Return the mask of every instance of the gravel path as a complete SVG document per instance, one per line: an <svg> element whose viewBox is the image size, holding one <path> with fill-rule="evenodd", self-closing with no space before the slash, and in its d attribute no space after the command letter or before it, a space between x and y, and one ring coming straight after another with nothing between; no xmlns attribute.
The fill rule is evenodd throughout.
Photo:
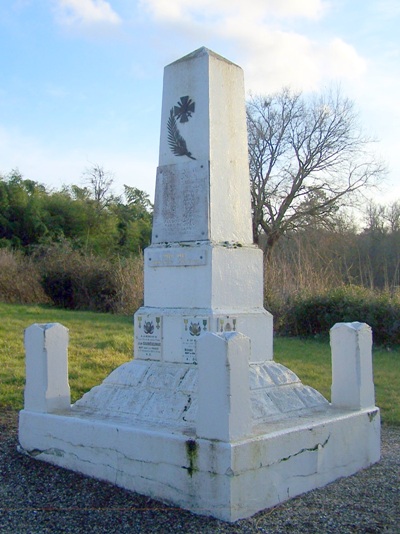
<svg viewBox="0 0 400 534"><path fill-rule="evenodd" d="M382 427L382 458L379 463L350 477L346 478L260 513L250 519L229 524L211 518L201 517L118 488L23 456L16 451L17 441L17 413L7 412L0 415L0 533L53 533L177 533L250 533L254 532L277 533L400 533L400 427Z"/></svg>

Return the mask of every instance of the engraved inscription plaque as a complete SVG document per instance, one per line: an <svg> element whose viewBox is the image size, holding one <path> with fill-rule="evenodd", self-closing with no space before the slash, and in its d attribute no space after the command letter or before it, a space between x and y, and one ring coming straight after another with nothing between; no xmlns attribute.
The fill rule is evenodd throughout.
<svg viewBox="0 0 400 534"><path fill-rule="evenodd" d="M186 363L197 363L196 352L196 339L198 339L202 333L209 331L209 317L204 317L195 316L191 317L184 317L182 324L182 339L183 361Z"/></svg>
<svg viewBox="0 0 400 534"><path fill-rule="evenodd" d="M220 333L227 332L237 331L237 319L236 317L228 316L221 316L216 319L216 331Z"/></svg>
<svg viewBox="0 0 400 534"><path fill-rule="evenodd" d="M137 356L139 358L146 359L161 360L162 346L162 316L144 314L135 316L135 332Z"/></svg>
<svg viewBox="0 0 400 534"><path fill-rule="evenodd" d="M187 248L183 247L181 248L172 248L149 250L146 256L146 266L151 267L162 267L193 266L206 265L207 261L207 250L204 248Z"/></svg>
<svg viewBox="0 0 400 534"><path fill-rule="evenodd" d="M158 168L153 224L152 243L194 241L203 241L209 239L209 167L208 162L195 161L181 164L163 166Z"/></svg>

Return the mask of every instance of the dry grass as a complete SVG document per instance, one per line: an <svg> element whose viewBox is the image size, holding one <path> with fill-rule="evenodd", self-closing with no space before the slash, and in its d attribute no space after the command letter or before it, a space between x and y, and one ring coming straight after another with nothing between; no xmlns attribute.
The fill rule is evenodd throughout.
<svg viewBox="0 0 400 534"><path fill-rule="evenodd" d="M0 249L0 302L12 304L51 304L64 308L105 312L130 315L143 304L143 255L126 258L105 258L89 254L84 254L67 246L52 246L40 250L32 257L4 249Z"/></svg>
<svg viewBox="0 0 400 534"><path fill-rule="evenodd" d="M143 260L142 255L128 258L106 258L74 250L67 246L49 248L37 261L42 274L43 286L53 303L61 307L69 309L109 312L120 314L133 314L143 303Z"/></svg>
<svg viewBox="0 0 400 534"><path fill-rule="evenodd" d="M32 259L17 252L12 252L6 249L0 249L0 301L7 303L34 304L45 304L51 301L46 295L40 283L40 273L37 265Z"/></svg>

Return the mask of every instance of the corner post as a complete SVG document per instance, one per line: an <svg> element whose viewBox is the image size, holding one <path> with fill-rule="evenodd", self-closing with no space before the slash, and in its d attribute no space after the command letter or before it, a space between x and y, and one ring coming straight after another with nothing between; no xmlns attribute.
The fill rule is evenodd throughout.
<svg viewBox="0 0 400 534"><path fill-rule="evenodd" d="M350 323L337 323L330 330L332 355L332 403L333 407L358 410L375 406L375 397L372 364L372 330L367 324L356 322Z"/></svg>
<svg viewBox="0 0 400 534"><path fill-rule="evenodd" d="M197 341L197 348L199 372L199 389L197 435L202 438L213 439L230 442L243 438L251 432L251 413L249 375L250 339L242 334L233 332L221 334L206 333Z"/></svg>
<svg viewBox="0 0 400 534"><path fill-rule="evenodd" d="M50 413L70 409L70 390L68 380L68 329L58 323L48 323L46 324L33 324L25 330L26 372L26 381L24 401L24 407L26 411L45 413Z"/></svg>

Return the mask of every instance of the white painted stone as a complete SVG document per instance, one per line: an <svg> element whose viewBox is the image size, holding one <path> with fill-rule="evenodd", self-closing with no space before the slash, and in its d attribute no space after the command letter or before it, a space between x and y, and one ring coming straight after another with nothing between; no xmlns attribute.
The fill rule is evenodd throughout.
<svg viewBox="0 0 400 534"><path fill-rule="evenodd" d="M136 359L121 366L111 373L100 386L96 386L72 406L73 413L84 410L85 414L97 418L112 418L131 424L150 424L159 429L166 428L199 435L198 422L200 417L205 426L209 424L209 403L215 405L214 412L218 414L223 424L214 416L210 427L221 433L239 425L232 415L236 413L241 423L246 422L250 430L281 419L297 419L318 412L325 411L330 403L314 389L304 385L294 373L282 365L273 361L249 364L251 353L251 344L245 336L236 332L211 333L207 331L193 340L196 346L195 362L190 365L183 362L165 362ZM249 401L250 416L244 408L245 403L242 397L243 387ZM239 359L236 348L241 343L243 349ZM207 399L199 410L200 398ZM198 384L201 373L203 385ZM246 343L237 340L247 339ZM212 386L216 382L220 387ZM211 396L210 387L214 392Z"/></svg>
<svg viewBox="0 0 400 534"><path fill-rule="evenodd" d="M196 423L197 409L198 375L196 366L182 365L146 360L134 360L123 365L114 371L98 386L88 392L72 406L72 411L76 413L82 410L87 414L91 414L95 418L116 418L132 424L153 424L159 427L172 427L182 429L194 428Z"/></svg>
<svg viewBox="0 0 400 534"><path fill-rule="evenodd" d="M208 160L172 164L158 168L157 172L153 232L153 243L207 240L211 239L209 225L209 207L210 203L209 194L210 181Z"/></svg>
<svg viewBox="0 0 400 534"><path fill-rule="evenodd" d="M209 515L230 522L253 515L263 509L275 506L297 495L329 483L338 478L349 475L378 461L380 457L380 425L379 410L333 411L329 407L326 412L296 421L270 424L246 439L226 442L159 430L151 430L139 425L128 425L112 419L102 421L78 412L72 416L35 413L24 410L20 413L20 427L19 436L21 449L35 458L77 471L179 506L200 514Z"/></svg>
<svg viewBox="0 0 400 534"><path fill-rule="evenodd" d="M253 246L236 248L226 245L209 245L199 244L191 247L179 245L175 246L151 246L145 250L145 292L144 296L145 306L153 307L190 308L234 308L241 309L263 307L263 266L262 251ZM199 258L198 265L185 265L175 266L180 256L184 262L184 257L193 256L195 252ZM155 258L158 263L163 262L165 266L152 267L152 263ZM172 265L166 264L169 258Z"/></svg>
<svg viewBox="0 0 400 534"><path fill-rule="evenodd" d="M249 370L250 388L250 395L253 425L258 426L276 421L280 419L297 419L313 412L325 411L329 403L323 396L314 389L308 386L304 386L297 375L284 366L273 361L267 361L260 363L251 363Z"/></svg>
<svg viewBox="0 0 400 534"><path fill-rule="evenodd" d="M208 246L201 243L196 243L196 245L185 243L180 243L180 245L172 248L170 245L153 247L149 249L146 255L146 268L148 269L162 267L179 267L200 266L207 265L208 255Z"/></svg>
<svg viewBox="0 0 400 534"><path fill-rule="evenodd" d="M252 244L249 178L244 83L242 69L206 48L202 48L165 67L164 75L159 164L156 186L152 243L191 240L210 240L216 243L225 241ZM190 155L176 155L171 148L170 128L172 119ZM174 110L181 111L184 97L189 97L192 110L185 116L174 116Z"/></svg>
<svg viewBox="0 0 400 534"><path fill-rule="evenodd" d="M200 438L216 439L224 441L234 441L250 434L252 425L251 418L249 371L250 340L241 334L237 333L215 334L208 333L200 337L197 343L199 375L197 434Z"/></svg>
<svg viewBox="0 0 400 534"><path fill-rule="evenodd" d="M181 334L183 363L197 363L196 339L197 341L203 333L204 334L210 331L210 317L194 315L190 316L182 317L181 322Z"/></svg>
<svg viewBox="0 0 400 534"><path fill-rule="evenodd" d="M135 326L134 349L134 353L138 359L161 360L163 347L162 339L163 321L163 316L159 313L143 313L144 310L139 310L135 316Z"/></svg>
<svg viewBox="0 0 400 534"><path fill-rule="evenodd" d="M263 253L252 243L249 178L243 73L239 67L203 47L165 68L159 157L153 222L152 245L146 249L144 256L144 306L135 313L135 358L180 363L197 363L191 337L182 330L182 320L197 317L208 322L207 328L211 331L240 331L251 339L251 361L263 361L272 359L272 316L263 309ZM139 319L147 315L160 315L163 328L159 331L162 340L155 345L149 334L143 335Z"/></svg>
<svg viewBox="0 0 400 534"><path fill-rule="evenodd" d="M372 367L372 330L366 323L352 322L354 323L338 323L331 329L332 367L332 404L340 408L357 409L367 408L375 405L375 398Z"/></svg>
<svg viewBox="0 0 400 534"><path fill-rule="evenodd" d="M68 330L60 324L56 323L34 324L25 330L26 368L26 383L24 397L25 409L31 411L49 413L70 408L70 390L68 382Z"/></svg>
<svg viewBox="0 0 400 534"><path fill-rule="evenodd" d="M199 322L204 332L204 321L208 321L206 331L219 332L239 331L251 339L251 362L262 362L273 359L273 319L271 314L262 308L243 310L213 309L207 308L156 308L158 314L161 318L162 328L162 361L180 363L196 363L196 356L193 352L193 345L189 338L197 337L184 332L184 322ZM139 331L138 319L142 318L142 326L145 317L155 317L155 308L147 307L142 307L135 313L135 332ZM135 335L135 359L158 359L149 357L146 351L140 350L137 337ZM161 348L158 343L155 348L160 354ZM140 339L145 337L140 333Z"/></svg>
<svg viewBox="0 0 400 534"><path fill-rule="evenodd" d="M62 416L23 410L20 414L19 438L21 450L38 458L186 508L196 513L209 514L227 521L233 521L253 514L311 489L322 486L342 476L346 476L379 460L380 452L380 425L379 410L374 407L362 410L341 410L332 407L311 388L302 385L297 376L285 367L272 361L249 364L250 343L242 334L232 332L220 334L206 334L196 343L200 345L198 365L161 364L157 361L132 361L115 370L102 384L88 393Z"/></svg>

